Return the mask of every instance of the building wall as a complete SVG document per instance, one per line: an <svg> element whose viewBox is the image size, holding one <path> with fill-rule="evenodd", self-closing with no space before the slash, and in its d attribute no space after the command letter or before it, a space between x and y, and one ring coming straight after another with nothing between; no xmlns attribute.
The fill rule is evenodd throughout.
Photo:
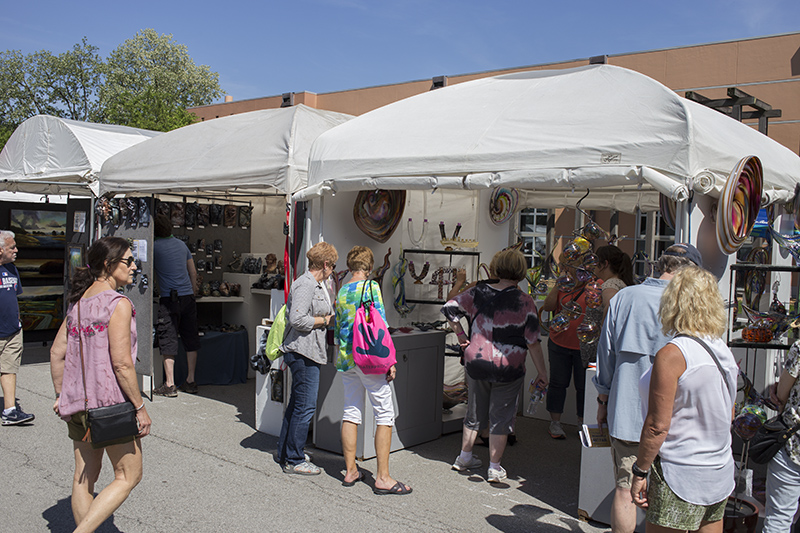
<svg viewBox="0 0 800 533"><path fill-rule="evenodd" d="M727 87L736 87L783 111L782 117L769 120L769 136L795 152L800 154L800 32L789 34L734 41L608 56L607 63L638 71L657 80L682 95L688 90L697 91L710 98L724 98ZM431 90L433 80L427 79L394 84L318 94L307 92L295 93L294 104L358 115L399 100ZM203 120L261 109L281 107L281 95L211 105L189 109ZM570 68L589 64L589 58L572 61L537 65L452 76L448 78L448 86L480 78L523 71ZM757 121L745 121L756 127Z"/></svg>

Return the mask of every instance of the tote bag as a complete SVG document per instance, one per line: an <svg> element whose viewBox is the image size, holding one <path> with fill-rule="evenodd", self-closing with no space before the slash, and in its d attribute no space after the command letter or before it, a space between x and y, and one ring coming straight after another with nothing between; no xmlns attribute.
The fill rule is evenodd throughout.
<svg viewBox="0 0 800 533"><path fill-rule="evenodd" d="M353 356L355 364L361 369L364 374L386 374L392 366L396 364L396 351L387 326L374 304L374 298L372 294L372 281L366 280L362 289L361 300L356 312L353 328ZM370 288L370 300L365 303L363 298L365 289L368 284Z"/></svg>

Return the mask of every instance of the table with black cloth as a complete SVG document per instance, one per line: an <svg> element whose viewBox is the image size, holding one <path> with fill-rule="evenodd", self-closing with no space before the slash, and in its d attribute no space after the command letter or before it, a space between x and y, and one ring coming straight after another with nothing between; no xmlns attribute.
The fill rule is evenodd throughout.
<svg viewBox="0 0 800 533"><path fill-rule="evenodd" d="M245 328L240 331L228 333L209 331L199 337L200 347L198 354L195 380L198 385L226 385L246 383L249 365L249 351L248 334ZM182 342L179 345L179 352L175 363L174 374L175 385L181 385L185 380L188 372L186 354Z"/></svg>

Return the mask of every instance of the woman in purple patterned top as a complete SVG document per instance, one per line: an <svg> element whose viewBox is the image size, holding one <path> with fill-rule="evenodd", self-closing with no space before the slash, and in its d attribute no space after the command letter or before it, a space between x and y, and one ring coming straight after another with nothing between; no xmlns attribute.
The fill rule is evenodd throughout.
<svg viewBox="0 0 800 533"><path fill-rule="evenodd" d="M462 471L481 467L482 462L471 453L480 428L489 426L490 434L489 442L490 462L488 473L488 482L501 482L508 476L500 463L512 425L517 399L525 374L525 359L529 353L538 373L535 383L538 388L546 388L548 384L543 355L538 337L539 325L536 308L532 298L516 286L525 276L527 265L524 256L517 250L506 250L496 253L489 268L499 279L480 283L448 301L442 310L464 349L464 360L468 390L468 411L465 417L461 452L452 466L454 470ZM460 318L466 318L470 324L470 338L465 334L460 323Z"/></svg>
<svg viewBox="0 0 800 533"><path fill-rule="evenodd" d="M136 358L136 331L135 312L129 299L116 290L131 283L136 267L133 256L126 240L118 237L105 237L97 241L88 249L88 267L80 267L72 279L67 316L58 332L51 349L51 372L56 395L53 411L67 422L68 433L73 442L75 466L72 494L72 509L78 531L94 531L119 507L142 478L142 451L140 438L149 434L151 423L140 392L134 366ZM86 418L87 409L120 403L129 400L135 406L139 435L96 444L92 442ZM104 450L114 467L114 480L94 498L94 489L101 470Z"/></svg>

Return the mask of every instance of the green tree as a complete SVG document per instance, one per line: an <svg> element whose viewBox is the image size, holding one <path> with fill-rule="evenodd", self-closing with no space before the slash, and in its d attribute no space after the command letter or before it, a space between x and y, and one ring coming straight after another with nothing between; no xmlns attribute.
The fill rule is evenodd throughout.
<svg viewBox="0 0 800 533"><path fill-rule="evenodd" d="M34 115L45 114L82 121L90 120L96 112L95 106L102 75L103 61L97 53L97 48L89 44L84 36L81 43L74 45L72 50L56 55L48 51L39 51L26 56L15 50L0 52L0 149L19 124Z"/></svg>
<svg viewBox="0 0 800 533"><path fill-rule="evenodd" d="M185 110L189 107L206 105L222 95L218 74L205 65L196 65L189 54L186 46L175 42L170 34L159 35L154 29L145 29L123 43L110 54L104 67L105 81L99 92L99 118L105 122L163 131L168 131L194 122L196 117Z"/></svg>

